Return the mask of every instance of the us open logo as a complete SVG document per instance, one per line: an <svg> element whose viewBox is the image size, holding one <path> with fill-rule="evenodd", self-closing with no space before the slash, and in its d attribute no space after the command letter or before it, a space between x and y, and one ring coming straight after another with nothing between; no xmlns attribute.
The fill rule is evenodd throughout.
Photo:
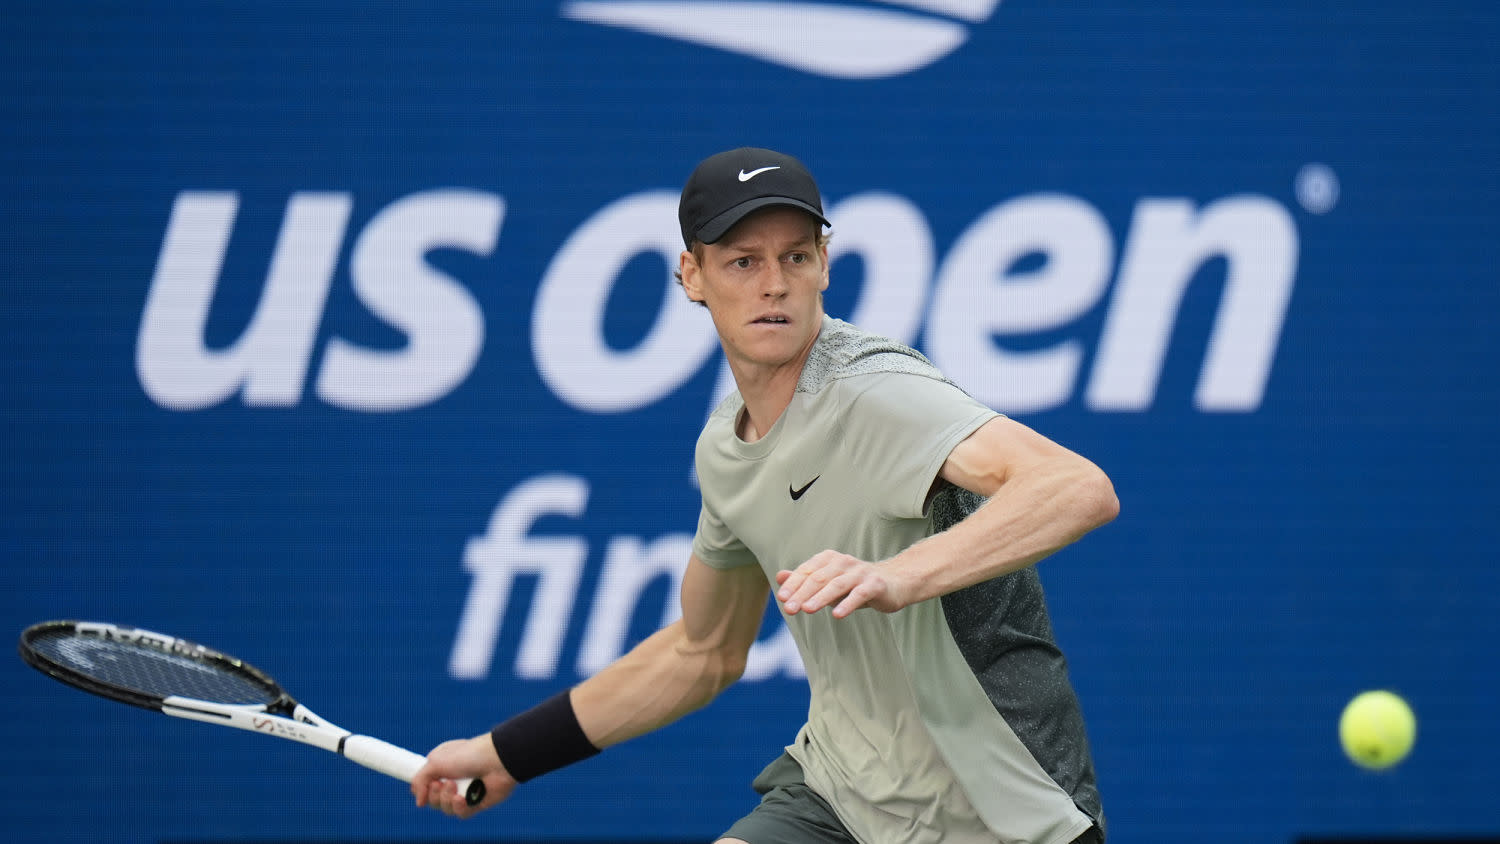
<svg viewBox="0 0 1500 844"><path fill-rule="evenodd" d="M1001 0L891 0L881 5L905 7L901 10L843 3L779 2L728 2L721 0L573 0L562 5L560 13L563 18L632 30L744 55L793 69L832 78L871 79L898 76L926 67L958 49L967 41L970 27L988 20Z"/></svg>

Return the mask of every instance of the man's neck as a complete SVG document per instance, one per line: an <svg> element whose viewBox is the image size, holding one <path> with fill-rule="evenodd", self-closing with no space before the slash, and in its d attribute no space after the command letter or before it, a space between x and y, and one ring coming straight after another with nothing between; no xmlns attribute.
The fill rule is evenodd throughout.
<svg viewBox="0 0 1500 844"><path fill-rule="evenodd" d="M744 416L737 422L736 433L745 442L756 442L766 434L789 405L795 393L803 369L821 331L821 325L818 333L797 358L775 368L762 368L730 360L730 367L745 407Z"/></svg>

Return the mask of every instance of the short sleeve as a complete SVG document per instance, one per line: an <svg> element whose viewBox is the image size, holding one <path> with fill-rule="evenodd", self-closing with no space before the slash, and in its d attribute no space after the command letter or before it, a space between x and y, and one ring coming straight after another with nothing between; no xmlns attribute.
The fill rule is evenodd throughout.
<svg viewBox="0 0 1500 844"><path fill-rule="evenodd" d="M869 486L880 514L890 518L923 518L929 490L952 450L983 424L1000 415L947 381L925 375L904 373L884 373L852 379L858 392L850 405L846 428L857 460L871 482Z"/></svg>
<svg viewBox="0 0 1500 844"><path fill-rule="evenodd" d="M697 530L692 543L693 553L703 562L713 568L723 570L758 564L757 560L745 545L704 504L700 510Z"/></svg>

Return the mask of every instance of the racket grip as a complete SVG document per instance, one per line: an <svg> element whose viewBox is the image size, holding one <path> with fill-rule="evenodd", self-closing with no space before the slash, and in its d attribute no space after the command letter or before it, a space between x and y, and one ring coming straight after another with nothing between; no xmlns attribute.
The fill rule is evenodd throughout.
<svg viewBox="0 0 1500 844"><path fill-rule="evenodd" d="M400 780L410 783L416 774L426 764L426 758L413 752L369 736L351 735L344 738L339 749L340 753L353 762ZM484 782L478 778L456 780L455 784L459 792L464 795L467 805L473 806L482 801L486 793Z"/></svg>

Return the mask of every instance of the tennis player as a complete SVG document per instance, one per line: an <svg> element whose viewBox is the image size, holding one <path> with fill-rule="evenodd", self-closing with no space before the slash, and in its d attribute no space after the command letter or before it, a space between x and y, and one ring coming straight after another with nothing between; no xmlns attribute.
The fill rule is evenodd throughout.
<svg viewBox="0 0 1500 844"><path fill-rule="evenodd" d="M701 161L683 189L678 216L685 244L678 272L685 295L707 307L738 388L711 414L695 449L703 503L682 589L682 616L590 679L477 737L443 743L411 783L416 802L463 818L506 799L518 784L674 721L707 703L739 677L759 629L768 590L773 589L807 670L812 696L806 725L753 783L763 800L719 840L752 844L968 842L1102 842L1104 819L1081 710L1053 635L1034 564L1115 517L1119 508L1111 483L1093 463L971 399L914 350L824 315L822 293L829 285L826 221L815 179L796 158L765 149L740 148ZM467 807L447 779L483 777L490 795L479 807Z"/></svg>

